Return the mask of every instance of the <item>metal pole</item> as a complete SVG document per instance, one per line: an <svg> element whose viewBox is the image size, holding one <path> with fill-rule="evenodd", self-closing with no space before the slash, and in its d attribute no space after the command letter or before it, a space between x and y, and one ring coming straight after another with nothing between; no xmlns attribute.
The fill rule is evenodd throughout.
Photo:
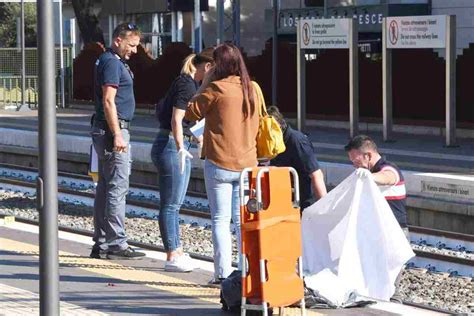
<svg viewBox="0 0 474 316"><path fill-rule="evenodd" d="M177 35L176 16L176 11L172 11L171 14L171 28L172 42L176 42Z"/></svg>
<svg viewBox="0 0 474 316"><path fill-rule="evenodd" d="M224 0L217 0L216 6L217 14L217 18L216 43L218 45L223 43L224 41Z"/></svg>
<svg viewBox="0 0 474 316"><path fill-rule="evenodd" d="M177 16L177 41L179 42L183 42L183 16L182 11L178 11L176 12Z"/></svg>
<svg viewBox="0 0 474 316"><path fill-rule="evenodd" d="M71 58L72 62L75 58L76 56L76 20L75 18L71 18L70 21L70 28L71 48ZM112 41L113 40L109 39L109 46L111 45ZM112 30L110 33L110 37L112 34ZM71 79L72 81L72 77L71 75Z"/></svg>
<svg viewBox="0 0 474 316"><path fill-rule="evenodd" d="M126 20L126 0L122 0L122 22L125 22Z"/></svg>
<svg viewBox="0 0 474 316"><path fill-rule="evenodd" d="M39 79L39 102L38 106L39 132L39 171L37 183L37 206L40 222L40 270L40 314L50 316L59 315L59 283L58 260L58 233L57 214L58 210L57 187L57 160L55 90L55 70L54 33L53 0L38 0L37 4Z"/></svg>
<svg viewBox="0 0 474 316"><path fill-rule="evenodd" d="M273 0L273 28L272 51L272 104L277 106L277 82L278 78L277 77L278 55L278 32L277 34L278 29L279 7L279 0Z"/></svg>
<svg viewBox="0 0 474 316"><path fill-rule="evenodd" d="M324 13L323 11L324 15L324 18L327 18L327 0L324 0Z"/></svg>
<svg viewBox="0 0 474 316"><path fill-rule="evenodd" d="M61 107L65 109L65 75L64 62L63 41L63 21L62 4L62 0L58 1L59 9L59 25L60 47L60 83L61 103Z"/></svg>
<svg viewBox="0 0 474 316"><path fill-rule="evenodd" d="M113 21L113 17L114 16L110 15L108 17L108 46L111 47L113 38L113 32L114 26Z"/></svg>
<svg viewBox="0 0 474 316"><path fill-rule="evenodd" d="M382 60L383 100L383 139L385 142L392 141L393 117L392 90L392 50L387 48L387 19L383 17L382 28Z"/></svg>
<svg viewBox="0 0 474 316"><path fill-rule="evenodd" d="M451 15L446 17L447 19L446 28L447 26L446 35L446 146L456 146L456 15Z"/></svg>
<svg viewBox="0 0 474 316"><path fill-rule="evenodd" d="M26 91L26 71L25 66L26 68L25 55L25 15L24 0L21 0L21 21L20 25L21 31L21 103L19 109L25 108L26 109L25 99Z"/></svg>
<svg viewBox="0 0 474 316"><path fill-rule="evenodd" d="M200 4L200 0L194 0L194 15L193 19L194 23L194 30L193 28L194 36L194 51L197 53L201 52L202 48L201 33L201 19Z"/></svg>
<svg viewBox="0 0 474 316"><path fill-rule="evenodd" d="M195 38L195 20L194 11L191 18L191 43L190 47L194 50L196 49L195 47L196 43Z"/></svg>
<svg viewBox="0 0 474 316"><path fill-rule="evenodd" d="M240 0L233 0L233 22L234 40L234 44L238 47L240 47Z"/></svg>
<svg viewBox="0 0 474 316"><path fill-rule="evenodd" d="M305 51L301 47L301 34L302 30L301 27L301 23L299 23L297 29L297 129L302 132L305 128L306 112L306 99L305 90L306 78Z"/></svg>
<svg viewBox="0 0 474 316"><path fill-rule="evenodd" d="M349 19L349 76L350 98L350 137L356 136L359 132L359 98L358 57L358 34L357 25L354 19Z"/></svg>

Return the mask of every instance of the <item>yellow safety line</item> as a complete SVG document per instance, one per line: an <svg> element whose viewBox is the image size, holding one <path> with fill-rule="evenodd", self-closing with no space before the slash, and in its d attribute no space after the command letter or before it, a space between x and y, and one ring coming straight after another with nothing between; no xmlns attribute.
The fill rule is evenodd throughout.
<svg viewBox="0 0 474 316"><path fill-rule="evenodd" d="M76 267L83 270L107 276L111 278L136 283L140 283L146 286L207 302L220 304L220 290L216 288L206 286L176 278L163 274L125 266L106 260L88 258L79 256L80 255L59 251L59 265L65 267ZM2 250L22 254L30 255L35 257L39 256L38 246L3 238L0 238L0 247ZM284 310L284 315L300 315L300 309L287 307ZM306 310L307 315L325 315L312 310Z"/></svg>
<svg viewBox="0 0 474 316"><path fill-rule="evenodd" d="M59 262L61 266L77 267L83 270L107 276L116 279L136 283L140 283L146 286L169 292L180 295L191 297L200 300L217 304L220 303L220 294L219 289L206 286L172 277L167 275L126 266L106 260L94 259L60 251L59 254ZM3 238L0 238L0 247L2 250L22 254L26 254L37 257L39 257L38 246Z"/></svg>

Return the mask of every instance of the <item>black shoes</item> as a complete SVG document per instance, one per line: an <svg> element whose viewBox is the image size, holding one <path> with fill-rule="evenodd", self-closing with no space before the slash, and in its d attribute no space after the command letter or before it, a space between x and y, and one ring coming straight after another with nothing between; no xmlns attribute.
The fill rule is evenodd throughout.
<svg viewBox="0 0 474 316"><path fill-rule="evenodd" d="M127 249L118 251L106 251L102 250L99 248L95 248L93 247L91 252L90 254L90 258L101 259L106 259L115 260L138 259L144 257L145 255L144 253L135 251L133 248L129 247Z"/></svg>
<svg viewBox="0 0 474 316"><path fill-rule="evenodd" d="M396 294L395 294L390 298L390 302L399 304L403 304L403 301L401 296Z"/></svg>
<svg viewBox="0 0 474 316"><path fill-rule="evenodd" d="M102 250L99 248L92 248L92 250L90 254L90 258L101 259L106 259L107 257L107 251Z"/></svg>
<svg viewBox="0 0 474 316"><path fill-rule="evenodd" d="M130 247L127 248L119 251L108 251L107 254L107 258L111 260L124 260L135 259L139 259L145 256L145 253L139 252Z"/></svg>

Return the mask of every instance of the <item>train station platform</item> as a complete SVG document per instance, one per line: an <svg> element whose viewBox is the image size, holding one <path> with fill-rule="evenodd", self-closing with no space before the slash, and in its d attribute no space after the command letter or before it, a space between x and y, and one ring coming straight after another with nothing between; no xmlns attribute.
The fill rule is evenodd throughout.
<svg viewBox="0 0 474 316"><path fill-rule="evenodd" d="M360 133L367 134L375 140L381 152L386 155L404 169L431 172L447 172L474 175L474 129L458 128L457 146L451 147L444 146L443 128L422 126L404 125L394 125L393 142L383 142L380 124L370 123L360 123ZM319 159L324 161L348 163L347 156L343 149L349 138L348 122L308 120L305 132L313 142ZM89 137L92 106L71 107L73 108L58 109L57 119L58 134ZM150 111L141 109L135 116L130 128L132 142L139 143L152 143L159 125ZM37 111L23 112L0 110L0 128L30 131L38 131ZM28 146L18 142L22 139L16 139L16 143L20 146ZM4 144L3 138L0 144Z"/></svg>
<svg viewBox="0 0 474 316"><path fill-rule="evenodd" d="M470 234L474 229L474 143L474 129L459 128L456 147L444 147L443 128L402 125L395 125L394 142L383 142L379 125L372 123L360 123L360 132L368 134L378 143L379 151L403 170L408 193L409 222L413 225ZM92 113L92 106L83 106L57 110L58 156L60 171L86 174L90 145L90 120ZM20 112L1 110L0 115L0 163L37 167L38 129L37 111ZM326 185L331 188L337 185L354 170L343 148L349 139L348 122L341 122L308 120L306 131L314 145L318 159L324 172ZM150 155L151 145L157 132L158 125L152 113L147 110L138 110L131 126L131 137L133 164L131 182L156 185L156 170L151 161ZM196 148L192 148L190 152L194 155L193 168L189 190L205 193L202 170L203 162L197 158Z"/></svg>
<svg viewBox="0 0 474 316"><path fill-rule="evenodd" d="M425 227L470 234L474 231L474 143L474 129L459 129L458 147L444 147L443 129L432 127L410 126L395 125L394 142L383 142L380 127L372 123L360 123L360 132L372 136L379 147L379 151L403 170L408 194L407 204L410 208L408 218L410 224ZM87 174L88 159L91 141L90 134L90 119L93 112L91 106L74 107L66 109L58 109L57 115L58 145L58 162L59 170L74 173ZM2 110L0 114L0 161L5 164L19 165L37 167L38 143L38 111L20 112ZM349 138L348 123L308 120L306 131L313 143L325 177L326 186L333 188L354 171L343 148ZM152 113L141 110L136 115L131 125L131 136L133 167L131 181L136 183L157 186L156 170L151 161L150 154L151 146L156 134L158 125ZM191 148L191 152L194 156L189 190L204 193L203 161L197 158L196 148Z"/></svg>
<svg viewBox="0 0 474 316"><path fill-rule="evenodd" d="M140 260L119 260L115 261L89 258L91 238L60 231L59 236L59 254L60 300L61 315L230 315L221 310L219 300L219 289L206 284L212 274L212 263L196 261L198 268L190 273L171 273L163 271L165 254L145 250L147 256ZM0 226L0 315L39 315L39 266L38 227L31 225L12 222ZM321 309L307 310L307 315L378 315L382 316L401 315L442 315L442 313L409 306L386 302L378 302L369 307L359 308L327 310ZM284 315L300 315L300 308L285 308Z"/></svg>

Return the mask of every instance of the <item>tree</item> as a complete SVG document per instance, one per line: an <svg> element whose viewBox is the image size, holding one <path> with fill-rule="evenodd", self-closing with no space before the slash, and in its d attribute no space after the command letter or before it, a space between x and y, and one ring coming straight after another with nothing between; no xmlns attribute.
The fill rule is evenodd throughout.
<svg viewBox="0 0 474 316"><path fill-rule="evenodd" d="M99 42L105 44L104 38L103 31L100 26L98 18L93 12L94 4L101 1L93 0L72 0L72 4L79 28L84 45L93 42Z"/></svg>
<svg viewBox="0 0 474 316"><path fill-rule="evenodd" d="M0 45L3 47L17 47L17 20L20 16L21 7L19 3L0 3ZM36 34L36 3L25 3L25 47L36 47L37 43Z"/></svg>

